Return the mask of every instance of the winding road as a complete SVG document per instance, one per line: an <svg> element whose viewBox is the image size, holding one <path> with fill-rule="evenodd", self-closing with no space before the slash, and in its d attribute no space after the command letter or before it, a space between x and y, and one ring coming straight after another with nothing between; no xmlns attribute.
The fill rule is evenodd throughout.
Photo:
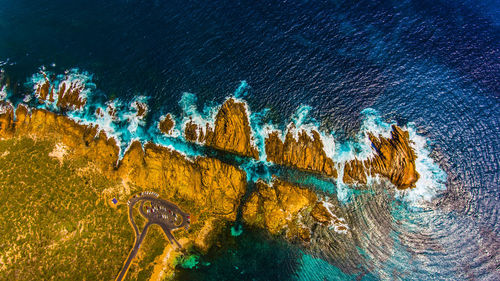
<svg viewBox="0 0 500 281"><path fill-rule="evenodd" d="M182 211L177 205L162 199L158 198L158 194L151 192L143 192L134 196L128 201L129 217L129 221L134 230L135 236L135 244L128 256L121 271L115 280L120 281L125 277L132 261L137 254L141 244L145 237L150 226L156 224L161 227L169 241L173 246L174 242L178 248L182 248L171 232L173 230L181 228L189 229L190 223L190 215ZM140 203L139 208L139 212L147 221L142 231L140 232L134 220L133 215L134 205Z"/></svg>

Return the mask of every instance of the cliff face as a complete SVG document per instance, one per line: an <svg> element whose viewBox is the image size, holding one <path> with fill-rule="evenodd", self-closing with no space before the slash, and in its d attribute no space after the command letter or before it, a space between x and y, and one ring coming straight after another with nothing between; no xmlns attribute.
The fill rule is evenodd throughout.
<svg viewBox="0 0 500 281"><path fill-rule="evenodd" d="M317 131L312 131L313 137L311 138L305 131L301 130L298 135L298 139L295 139L290 129L286 134L284 142L281 140L277 131L272 132L265 140L265 149L268 161L281 165L297 168L303 170L321 173L331 177L337 177L337 170L335 169L333 160L327 157L324 148L323 144Z"/></svg>
<svg viewBox="0 0 500 281"><path fill-rule="evenodd" d="M226 101L216 115L215 126L213 130L207 123L205 133L193 122L186 123L185 132L185 136L188 141L197 141L211 147L244 156L251 157L258 159L259 156L257 148L252 145L251 140L251 130L246 110L244 104L231 98Z"/></svg>
<svg viewBox="0 0 500 281"><path fill-rule="evenodd" d="M8 103L3 101L0 101L0 139L3 138L7 138L13 135L13 126L14 110L11 104Z"/></svg>
<svg viewBox="0 0 500 281"><path fill-rule="evenodd" d="M374 158L363 161L354 160L345 164L343 180L347 184L358 183L366 184L366 176L369 175L373 176L377 174L387 178L399 189L415 188L415 184L419 177L415 165L416 155L412 147L410 146L409 133L396 126L392 126L391 138L376 137L370 133L369 137L376 152Z"/></svg>

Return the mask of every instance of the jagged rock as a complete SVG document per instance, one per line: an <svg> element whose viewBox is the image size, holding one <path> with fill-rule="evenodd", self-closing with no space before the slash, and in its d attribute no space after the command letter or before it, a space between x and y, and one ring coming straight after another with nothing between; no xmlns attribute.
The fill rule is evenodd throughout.
<svg viewBox="0 0 500 281"><path fill-rule="evenodd" d="M284 182L278 180L274 180L272 186L270 186L261 181L256 182L256 189L251 195L249 199L246 203L243 210L243 220L249 224L266 229L273 234L280 234L285 228L289 228L288 236L290 238L304 235L302 228L299 221L299 214L312 206L317 201L317 197L315 193L307 188L303 188Z"/></svg>
<svg viewBox="0 0 500 281"><path fill-rule="evenodd" d="M203 132L195 122L189 121L185 126L184 132L185 138L187 141L204 143L204 141L205 141Z"/></svg>
<svg viewBox="0 0 500 281"><path fill-rule="evenodd" d="M295 139L292 132L293 127L287 131L284 142L281 140L277 131L272 132L265 140L265 148L268 161L281 165L293 167L306 171L318 172L333 177L337 178L337 170L335 169L333 160L326 155L322 141L318 132L313 130L312 132L313 136L312 138L308 135L306 131L302 130L298 133L298 139Z"/></svg>
<svg viewBox="0 0 500 281"><path fill-rule="evenodd" d="M367 183L367 179L366 174L367 167L364 166L364 162L357 159L352 160L352 161L345 163L344 169L343 180L344 183L351 184L355 183L365 184Z"/></svg>
<svg viewBox="0 0 500 281"><path fill-rule="evenodd" d="M86 97L82 97L81 92L85 90L85 86L79 81L74 81L70 82L66 81L61 82L56 92L54 81L51 81L44 72L40 73L44 76L44 82L37 85L35 92L36 98L37 96L39 102L42 103L47 102L52 103L55 101L54 97L57 96L57 101L56 106L63 110L78 110L82 109L85 105L87 101Z"/></svg>
<svg viewBox="0 0 500 281"><path fill-rule="evenodd" d="M233 98L229 99L223 104L216 117L215 126L213 133L211 131L207 132L207 144L215 148L258 159L258 151L251 143L251 130L246 109L244 103L237 102Z"/></svg>
<svg viewBox="0 0 500 281"><path fill-rule="evenodd" d="M147 105L145 103L137 101L135 101L135 106L137 109L137 114L138 118L143 118L147 115L148 109Z"/></svg>
<svg viewBox="0 0 500 281"><path fill-rule="evenodd" d="M167 135L171 134L171 130L174 128L175 124L175 122L171 114L167 114L160 120L159 124L159 128L161 132Z"/></svg>
<svg viewBox="0 0 500 281"><path fill-rule="evenodd" d="M411 146L408 133L396 126L393 126L392 135L390 139L375 136L370 133L369 137L376 151L375 157L371 159L363 161L356 159L345 163L342 178L344 183L349 184L367 184L367 176L379 175L388 178L398 189L413 188L419 176L415 168L415 162L416 156ZM334 161L325 155L323 144L317 131L312 131L312 137L307 134L304 130L298 131L298 139L294 138L293 133L294 127L292 126L288 131L283 142L277 131L271 132L265 140L265 148L268 161L282 165L297 168L303 170L317 172L332 177L337 177L337 172Z"/></svg>
<svg viewBox="0 0 500 281"><path fill-rule="evenodd" d="M65 110L69 110L74 109L78 110L83 108L86 103L87 99L80 96L81 92L85 89L85 86L78 82L74 82L68 83L64 81L60 85L57 93L58 97L57 104L56 104L60 109ZM51 96L52 98L52 93ZM54 100L49 100L52 101Z"/></svg>
<svg viewBox="0 0 500 281"><path fill-rule="evenodd" d="M361 161L356 159L346 164L344 170L343 181L348 184L357 183L366 184L366 177L368 174L374 176L378 174L389 179L398 189L414 188L415 184L419 177L415 165L416 155L413 149L410 145L409 133L396 126L392 126L391 138L377 137L371 134L368 135L376 152L374 157L365 161Z"/></svg>
<svg viewBox="0 0 500 281"><path fill-rule="evenodd" d="M249 123L248 116L244 103L238 102L230 98L221 107L216 116L215 124L213 129L207 124L205 132L197 125L191 121L186 124L185 131L185 136L188 141L197 141L211 147L244 156L251 157L258 159L259 155L257 148L251 144L251 128Z"/></svg>
<svg viewBox="0 0 500 281"><path fill-rule="evenodd" d="M332 215L330 213L326 208L321 202L317 202L314 206L310 213L313 218L318 222L322 224L326 225L330 223L332 219Z"/></svg>

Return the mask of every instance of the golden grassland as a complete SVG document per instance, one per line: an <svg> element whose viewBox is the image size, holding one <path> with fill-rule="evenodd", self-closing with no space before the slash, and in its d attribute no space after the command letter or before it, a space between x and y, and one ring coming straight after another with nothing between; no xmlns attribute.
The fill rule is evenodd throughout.
<svg viewBox="0 0 500 281"><path fill-rule="evenodd" d="M0 229L0 280L112 280L116 277L134 242L133 232L128 222L127 204L119 204L116 208L112 208L103 192L115 188L119 185L96 171L86 159L61 160L53 156L54 149L59 149L55 142L46 140L42 141L29 138L18 138L0 141ZM147 280L152 274L158 256L161 256L167 244L163 234L159 228L153 227L143 243L138 257L129 270L127 280Z"/></svg>

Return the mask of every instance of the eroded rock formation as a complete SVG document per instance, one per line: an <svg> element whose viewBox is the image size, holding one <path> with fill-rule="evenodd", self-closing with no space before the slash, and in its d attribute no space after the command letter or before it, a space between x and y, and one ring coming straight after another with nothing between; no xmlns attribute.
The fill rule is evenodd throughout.
<svg viewBox="0 0 500 281"><path fill-rule="evenodd" d="M296 139L291 131L296 129L292 127L288 131L283 142L281 139L278 131L271 132L265 141L265 149L268 161L281 165L293 167L306 171L318 172L331 177L337 177L337 170L335 169L333 160L328 157L325 152L323 143L318 132L313 130L311 138L306 131L302 130L298 131L298 138Z"/></svg>
<svg viewBox="0 0 500 281"><path fill-rule="evenodd" d="M14 110L11 104L7 102L3 101L0 101L0 138L4 138L9 137L13 134L13 128Z"/></svg>
<svg viewBox="0 0 500 281"><path fill-rule="evenodd" d="M240 155L259 159L259 154L257 148L252 143L250 122L249 124L248 115L244 103L238 102L230 98L221 107L216 116L215 124L213 130L207 123L204 131L201 127L193 122L188 122L185 127L185 138L189 141L195 141L214 148L234 153Z"/></svg>
<svg viewBox="0 0 500 281"><path fill-rule="evenodd" d="M391 138L377 137L370 133L369 137L376 152L374 157L365 161L361 161L356 159L345 164L344 170L343 181L348 184L357 183L366 184L367 175L374 176L378 174L388 179L399 189L414 188L415 184L419 177L415 165L416 155L413 149L410 145L409 133L396 126L392 126Z"/></svg>
<svg viewBox="0 0 500 281"><path fill-rule="evenodd" d="M303 188L284 182L278 180L274 180L271 186L261 181L256 182L256 189L246 203L243 210L243 219L248 223L255 226L267 229L271 234L279 234L286 229L288 230L287 236L291 238L294 237L302 237L308 232L301 229L302 227L299 216L301 212L308 212L318 199L315 193L307 188Z"/></svg>
<svg viewBox="0 0 500 281"><path fill-rule="evenodd" d="M129 148L120 162L116 176L131 184L153 191L159 187L164 187L163 193L169 198L177 198L204 209L209 210L212 214L232 220L236 219L236 213L239 202L245 191L246 185L246 175L242 170L213 158L198 157L192 162L179 153L168 148L151 143L147 143L144 147L136 140Z"/></svg>
<svg viewBox="0 0 500 281"><path fill-rule="evenodd" d="M162 118L161 119L158 126L161 132L167 135L170 135L172 132L173 127L174 129L175 123L175 122L171 114L167 114Z"/></svg>
<svg viewBox="0 0 500 281"><path fill-rule="evenodd" d="M369 134L369 138L375 151L375 156L370 159L362 161L357 159L345 163L343 175L340 175L344 183L351 184L359 183L360 184L367 184L367 176L372 176L379 175L388 179L399 189L414 188L419 176L415 168L416 155L411 145L408 132L404 131L399 126L392 126L391 138L386 138ZM310 171L320 173L324 175L336 178L337 176L336 163L326 155L319 133L313 130L311 138L303 129L298 132L298 138L294 137L292 130L296 130L292 127L288 131L283 142L278 131L271 132L265 140L265 148L268 161L282 165L300 169L306 171Z"/></svg>
<svg viewBox="0 0 500 281"><path fill-rule="evenodd" d="M59 85L57 89L54 83L49 79L45 73L41 73L44 77L45 81L37 85L35 93L40 103L46 102L53 103L55 100L56 95L57 97L57 101L56 105L62 110L69 110L74 109L79 110L83 108L87 102L87 98L82 96L81 94L85 87L81 82L77 80L69 82L70 81L62 81Z"/></svg>

